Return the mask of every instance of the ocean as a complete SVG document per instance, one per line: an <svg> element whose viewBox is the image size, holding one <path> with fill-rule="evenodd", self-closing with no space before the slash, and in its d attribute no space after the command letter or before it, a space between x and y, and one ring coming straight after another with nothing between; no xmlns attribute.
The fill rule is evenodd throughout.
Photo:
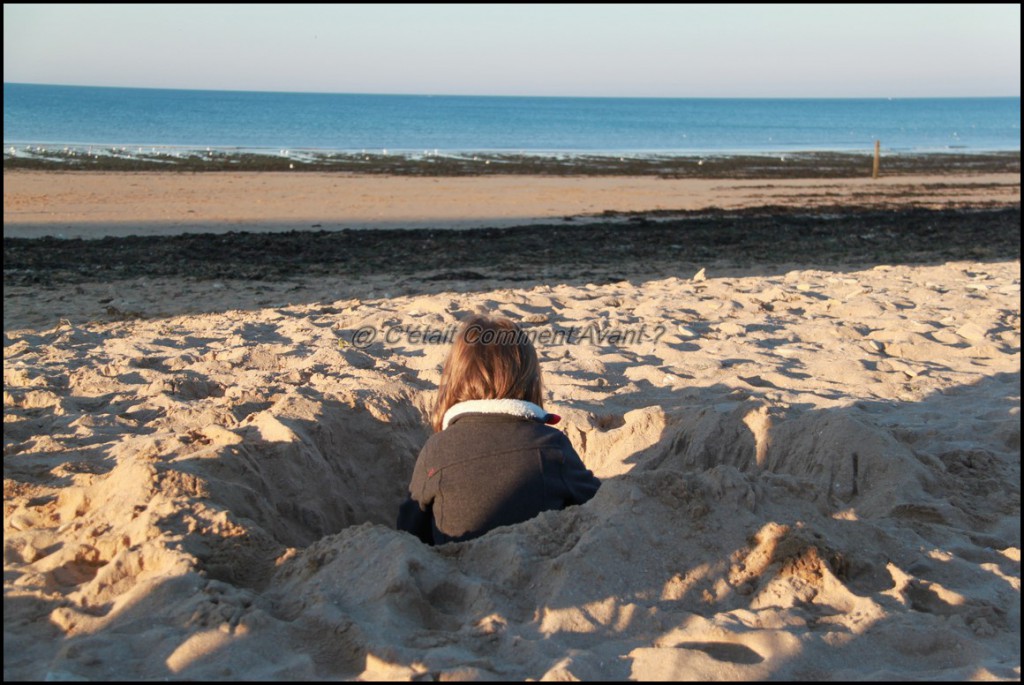
<svg viewBox="0 0 1024 685"><path fill-rule="evenodd" d="M811 151L871 151L877 139L887 153L1020 151L1020 98L862 99L710 99L510 97L288 93L55 86L4 83L4 141L5 157L30 148L113 148L139 152L207 150L285 154L304 151L414 155L479 152L584 155L636 155L751 154Z"/></svg>

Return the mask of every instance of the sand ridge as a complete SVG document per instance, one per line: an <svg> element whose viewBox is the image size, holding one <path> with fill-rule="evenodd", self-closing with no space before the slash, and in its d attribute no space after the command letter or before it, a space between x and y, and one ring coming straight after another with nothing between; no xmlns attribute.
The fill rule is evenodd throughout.
<svg viewBox="0 0 1024 685"><path fill-rule="evenodd" d="M5 293L5 678L357 679L1020 679L1020 282L1019 259L767 272L692 270L675 276L569 283L450 282L403 293L389 278L195 282L155 278L70 286L38 298L24 285ZM425 419L446 347L408 334L443 330L477 310L510 316L532 331L594 331L539 346L550 408L564 417L561 427L604 484L593 501L462 543L432 549L391 528L426 427ZM126 296L143 303L141 316L93 317L98 300L127 309ZM352 343L364 327L377 332L365 348Z"/></svg>

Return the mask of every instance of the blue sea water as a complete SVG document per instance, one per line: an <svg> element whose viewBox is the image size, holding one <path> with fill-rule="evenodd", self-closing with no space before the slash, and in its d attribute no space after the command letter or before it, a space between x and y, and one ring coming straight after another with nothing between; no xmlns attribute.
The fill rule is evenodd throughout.
<svg viewBox="0 0 1024 685"><path fill-rule="evenodd" d="M300 150L334 152L383 151L400 154L486 152L577 154L727 154L814 151L869 151L879 139L885 152L898 153L1020 151L1020 98L866 99L692 99L523 97L327 94L80 87L4 83L4 151L28 145L263 151Z"/></svg>

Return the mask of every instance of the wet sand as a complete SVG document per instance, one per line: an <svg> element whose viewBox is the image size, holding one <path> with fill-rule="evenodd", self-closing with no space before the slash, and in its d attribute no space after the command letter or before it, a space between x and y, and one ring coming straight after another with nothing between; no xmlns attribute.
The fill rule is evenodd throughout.
<svg viewBox="0 0 1024 685"><path fill-rule="evenodd" d="M881 178L719 179L600 176L521 176L431 177L339 174L319 172L297 173L70 172L4 171L4 237L30 238L45 236L93 238L108 236L307 230L339 230L347 228L490 228L554 222L591 222L640 213L663 218L711 208L736 209L766 206L829 210L836 207L879 208L912 207L953 208L1006 206L1020 201L1020 173L976 174L961 169L958 174L890 176Z"/></svg>

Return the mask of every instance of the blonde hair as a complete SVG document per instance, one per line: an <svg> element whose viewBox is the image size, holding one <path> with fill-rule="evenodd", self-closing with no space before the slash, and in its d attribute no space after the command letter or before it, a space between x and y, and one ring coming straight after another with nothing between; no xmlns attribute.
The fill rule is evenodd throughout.
<svg viewBox="0 0 1024 685"><path fill-rule="evenodd" d="M466 320L458 333L444 365L432 418L432 427L439 433L442 429L444 415L451 406L463 401L487 399L520 399L542 406L542 384L539 363L535 348L529 338L515 323L508 319L476 315Z"/></svg>

